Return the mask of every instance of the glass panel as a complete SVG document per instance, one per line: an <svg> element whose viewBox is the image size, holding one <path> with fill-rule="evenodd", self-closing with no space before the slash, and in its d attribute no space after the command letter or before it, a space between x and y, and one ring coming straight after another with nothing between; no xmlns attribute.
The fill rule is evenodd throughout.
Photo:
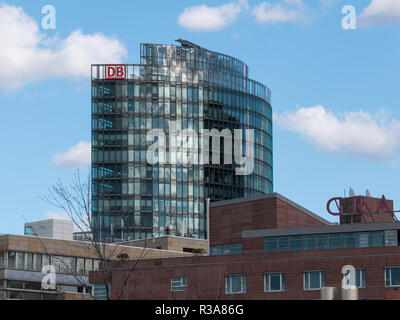
<svg viewBox="0 0 400 320"><path fill-rule="evenodd" d="M279 239L279 252L284 252L289 250L289 238L287 237L282 237L280 238Z"/></svg>
<svg viewBox="0 0 400 320"><path fill-rule="evenodd" d="M83 258L77 258L77 274L82 275L84 275L85 272L84 267L85 269L84 260Z"/></svg>
<svg viewBox="0 0 400 320"><path fill-rule="evenodd" d="M26 261L26 269L29 270L33 270L33 254L31 253L26 253L25 257Z"/></svg>
<svg viewBox="0 0 400 320"><path fill-rule="evenodd" d="M17 299L22 300L23 298L23 294L22 292L8 291L7 292L7 299Z"/></svg>
<svg viewBox="0 0 400 320"><path fill-rule="evenodd" d="M277 252L277 239L275 238L265 238L264 245L266 253L267 252Z"/></svg>
<svg viewBox="0 0 400 320"><path fill-rule="evenodd" d="M316 241L316 236L314 235L306 235L308 236L304 236L304 248L307 250L315 250L317 248Z"/></svg>
<svg viewBox="0 0 400 320"><path fill-rule="evenodd" d="M379 232L370 232L369 235L369 246L372 247L379 247L383 246L383 232L381 231L377 231Z"/></svg>
<svg viewBox="0 0 400 320"><path fill-rule="evenodd" d="M23 282L21 281L7 280L7 288L18 289L23 289Z"/></svg>
<svg viewBox="0 0 400 320"><path fill-rule="evenodd" d="M330 234L329 237L329 248L332 249L338 249L343 248L343 239L342 234Z"/></svg>
<svg viewBox="0 0 400 320"><path fill-rule="evenodd" d="M398 236L397 230L385 230L385 246L397 246L398 244Z"/></svg>
<svg viewBox="0 0 400 320"><path fill-rule="evenodd" d="M310 289L316 289L320 288L320 272L310 272Z"/></svg>
<svg viewBox="0 0 400 320"><path fill-rule="evenodd" d="M328 236L326 235L318 235L317 238L317 245L319 250L323 250L328 248Z"/></svg>
<svg viewBox="0 0 400 320"><path fill-rule="evenodd" d="M24 300L41 300L41 294L39 293L35 293L25 292L23 296L24 296Z"/></svg>
<svg viewBox="0 0 400 320"><path fill-rule="evenodd" d="M359 233L357 234L358 242L358 247L362 248L367 247L368 247L368 233Z"/></svg>
<svg viewBox="0 0 400 320"><path fill-rule="evenodd" d="M279 273L272 273L274 274L270 274L270 290L273 291L277 291L281 290L281 274Z"/></svg>
<svg viewBox="0 0 400 320"><path fill-rule="evenodd" d="M400 286L400 268L391 268L391 281L390 285L393 286Z"/></svg>
<svg viewBox="0 0 400 320"><path fill-rule="evenodd" d="M355 248L356 246L356 237L354 233L345 233L344 235L343 233L344 248Z"/></svg>
<svg viewBox="0 0 400 320"><path fill-rule="evenodd" d="M302 236L292 236L294 237L290 237L290 250L293 251L299 251L303 249L303 240Z"/></svg>
<svg viewBox="0 0 400 320"><path fill-rule="evenodd" d="M41 291L41 283L39 282L25 282L25 290L32 290Z"/></svg>
<svg viewBox="0 0 400 320"><path fill-rule="evenodd" d="M41 271L42 269L42 255L40 254L35 254L34 257L34 270L37 271Z"/></svg>
<svg viewBox="0 0 400 320"><path fill-rule="evenodd" d="M94 284L94 296L96 300L107 300L107 296L106 285L104 284Z"/></svg>
<svg viewBox="0 0 400 320"><path fill-rule="evenodd" d="M0 269L3 269L5 267L4 264L5 260L4 258L5 252L0 252Z"/></svg>
<svg viewBox="0 0 400 320"><path fill-rule="evenodd" d="M11 251L9 252L8 253L8 268L11 269L15 269L16 267L16 252Z"/></svg>

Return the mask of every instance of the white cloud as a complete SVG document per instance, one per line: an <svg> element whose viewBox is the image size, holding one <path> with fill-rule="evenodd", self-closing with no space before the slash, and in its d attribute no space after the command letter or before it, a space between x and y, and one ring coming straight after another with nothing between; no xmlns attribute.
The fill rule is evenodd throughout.
<svg viewBox="0 0 400 320"><path fill-rule="evenodd" d="M341 118L337 116L320 105L308 108L301 108L294 112L287 112L280 115L275 115L275 120L280 127L299 133L303 137L307 139L320 150L331 152L342 152L351 155L364 157L377 160L384 160L392 156L396 155L400 145L400 121L396 120L389 120L384 109L375 115L362 111L345 113Z"/></svg>
<svg viewBox="0 0 400 320"><path fill-rule="evenodd" d="M58 153L53 156L52 161L52 165L59 167L76 169L89 164L91 161L91 145L89 142L81 141L78 144L72 147L67 151L63 153Z"/></svg>
<svg viewBox="0 0 400 320"><path fill-rule="evenodd" d="M372 0L370 4L363 10L359 16L358 20L359 26L371 26L378 25L395 22L400 22L400 0Z"/></svg>
<svg viewBox="0 0 400 320"><path fill-rule="evenodd" d="M283 0L277 3L263 2L258 5L254 6L252 12L255 17L257 22L261 24L274 24L288 22L293 22L304 21L306 18L306 8L301 0Z"/></svg>
<svg viewBox="0 0 400 320"><path fill-rule="evenodd" d="M0 8L0 41L1 45L0 56L0 90L7 90L17 89L30 82L51 78L77 78L90 76L90 63L119 63L127 54L126 48L119 40L108 37L100 33L88 34L84 35L80 29L73 31L66 39L51 38L41 33L37 22L25 13L23 8L2 4Z"/></svg>
<svg viewBox="0 0 400 320"><path fill-rule="evenodd" d="M200 5L194 6L184 9L183 13L180 14L178 18L178 24L183 27L192 31L216 31L221 29L234 22L239 14L243 9L248 11L249 7L247 0L239 0L239 3L231 3L222 5L218 7L210 7L206 5Z"/></svg>

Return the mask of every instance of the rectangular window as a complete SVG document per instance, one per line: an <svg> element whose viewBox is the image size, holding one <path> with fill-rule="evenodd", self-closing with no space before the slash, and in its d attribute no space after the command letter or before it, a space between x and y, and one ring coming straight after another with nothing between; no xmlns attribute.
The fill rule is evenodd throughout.
<svg viewBox="0 0 400 320"><path fill-rule="evenodd" d="M329 237L329 248L332 249L338 249L343 248L343 239L342 234L330 234Z"/></svg>
<svg viewBox="0 0 400 320"><path fill-rule="evenodd" d="M289 238L287 237L280 237L278 241L279 241L279 247L278 251L280 252L284 252L289 251Z"/></svg>
<svg viewBox="0 0 400 320"><path fill-rule="evenodd" d="M8 252L8 268L11 269L15 269L16 267L16 252L12 251Z"/></svg>
<svg viewBox="0 0 400 320"><path fill-rule="evenodd" d="M266 273L264 276L265 288L265 292L274 292L285 291L285 274L283 273Z"/></svg>
<svg viewBox="0 0 400 320"><path fill-rule="evenodd" d="M396 287L400 286L400 267L393 267L391 268L385 268L385 286L388 287Z"/></svg>
<svg viewBox="0 0 400 320"><path fill-rule="evenodd" d="M42 271L42 255L40 254L34 254L34 270L37 271Z"/></svg>
<svg viewBox="0 0 400 320"><path fill-rule="evenodd" d="M372 247L382 247L383 245L384 240L383 237L383 232L381 231L377 231L379 232L370 232L369 235L369 246Z"/></svg>
<svg viewBox="0 0 400 320"><path fill-rule="evenodd" d="M171 279L171 291L173 292L182 291L186 291L187 287L187 278L185 277L175 277Z"/></svg>
<svg viewBox="0 0 400 320"><path fill-rule="evenodd" d="M24 259L25 261L24 257L25 257L24 253L20 252L17 252L17 269L22 270L26 269L25 268Z"/></svg>
<svg viewBox="0 0 400 320"><path fill-rule="evenodd" d="M94 296L95 300L107 300L107 293L106 286L105 284L97 283L98 284L94 284ZM111 293L111 286L110 288L110 295Z"/></svg>
<svg viewBox="0 0 400 320"><path fill-rule="evenodd" d="M397 230L385 230L384 234L385 244L383 245L388 246L397 246L398 244L398 234Z"/></svg>
<svg viewBox="0 0 400 320"><path fill-rule="evenodd" d="M293 251L299 251L303 250L303 237L301 236L294 236L290 237L290 250Z"/></svg>
<svg viewBox="0 0 400 320"><path fill-rule="evenodd" d="M225 289L226 294L241 294L246 293L246 275L230 275L225 277L225 285L226 291Z"/></svg>
<svg viewBox="0 0 400 320"><path fill-rule="evenodd" d="M82 258L77 258L77 274L82 275L86 274L85 273L85 268L84 259Z"/></svg>
<svg viewBox="0 0 400 320"><path fill-rule="evenodd" d="M33 253L25 253L25 264L26 262L25 269L28 270L33 270Z"/></svg>
<svg viewBox="0 0 400 320"><path fill-rule="evenodd" d="M5 266L5 262L4 264L5 261L4 256L5 256L5 252L0 252L0 269L4 269Z"/></svg>
<svg viewBox="0 0 400 320"><path fill-rule="evenodd" d="M304 277L304 290L318 290L325 286L325 272L323 271L307 271L303 273Z"/></svg>
<svg viewBox="0 0 400 320"><path fill-rule="evenodd" d="M366 273L365 269L356 269L356 286L359 288L365 288L366 286Z"/></svg>

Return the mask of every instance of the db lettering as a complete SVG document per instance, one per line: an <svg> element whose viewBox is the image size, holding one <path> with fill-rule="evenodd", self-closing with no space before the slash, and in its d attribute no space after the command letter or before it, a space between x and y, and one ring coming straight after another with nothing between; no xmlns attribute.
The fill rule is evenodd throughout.
<svg viewBox="0 0 400 320"><path fill-rule="evenodd" d="M105 68L105 79L126 79L126 65L106 65Z"/></svg>

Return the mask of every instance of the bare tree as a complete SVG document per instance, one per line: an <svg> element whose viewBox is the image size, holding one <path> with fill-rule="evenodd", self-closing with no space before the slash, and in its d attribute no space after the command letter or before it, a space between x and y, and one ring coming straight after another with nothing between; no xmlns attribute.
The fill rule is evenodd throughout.
<svg viewBox="0 0 400 320"><path fill-rule="evenodd" d="M99 211L92 211L92 185L90 175L86 181L82 181L79 171L74 173L74 178L70 186L66 185L60 180L55 184L50 187L48 195L41 197L42 200L66 213L76 229L80 232L88 235L85 240L87 244L84 248L99 261L101 267L102 279L105 285L107 300L111 300L111 270L112 266L111 261L126 259L130 259L126 254L121 252L121 247L117 245L109 245L101 235L101 231L99 227L100 215ZM121 293L118 298L121 299L127 285L130 276L135 269L139 260L143 259L149 251L146 248L148 235L146 232L144 245L136 261L129 269L126 277L123 281ZM67 264L64 268L68 270Z"/></svg>

